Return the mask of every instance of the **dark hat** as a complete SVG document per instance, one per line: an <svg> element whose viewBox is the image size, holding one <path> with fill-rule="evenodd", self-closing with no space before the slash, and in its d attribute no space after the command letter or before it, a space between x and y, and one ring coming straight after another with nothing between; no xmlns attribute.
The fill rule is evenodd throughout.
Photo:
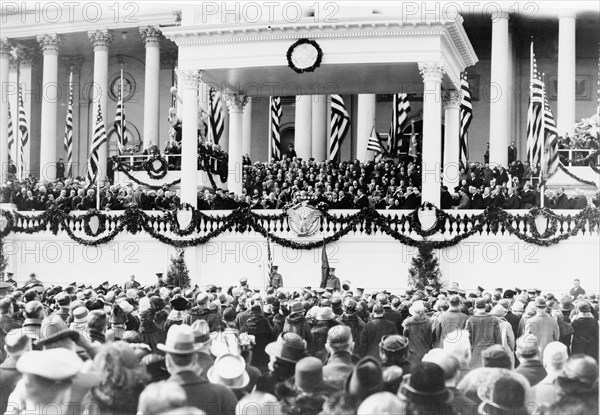
<svg viewBox="0 0 600 415"><path fill-rule="evenodd" d="M477 289L482 292L484 291L484 288L480 286L478 286Z"/></svg>
<svg viewBox="0 0 600 415"><path fill-rule="evenodd" d="M562 373L558 376L557 381L560 387L571 385L580 387L577 393L586 392L595 387L597 387L598 379L598 364L592 357L580 354L573 356L567 360L563 367Z"/></svg>
<svg viewBox="0 0 600 415"><path fill-rule="evenodd" d="M384 388L382 369L379 361L372 357L367 355L360 360L356 365L354 369L346 379L344 390L348 394L352 395L359 400L361 400L374 393L382 391Z"/></svg>
<svg viewBox="0 0 600 415"><path fill-rule="evenodd" d="M565 296L560 300L560 304L559 307L560 311L570 311L573 309L573 305L570 297L569 296Z"/></svg>
<svg viewBox="0 0 600 415"><path fill-rule="evenodd" d="M582 313L591 313L591 307L589 303L586 301L582 300L577 302L577 310Z"/></svg>
<svg viewBox="0 0 600 415"><path fill-rule="evenodd" d="M60 306L66 306L70 304L71 303L71 299L69 295L66 293L59 293L55 298L55 302Z"/></svg>
<svg viewBox="0 0 600 415"><path fill-rule="evenodd" d="M306 343L301 336L292 332L287 332L280 335L276 341L268 344L265 348L265 352L269 355L285 361L295 363L306 356Z"/></svg>
<svg viewBox="0 0 600 415"><path fill-rule="evenodd" d="M409 343L409 339L401 335L386 335L382 337L379 347L383 350L390 352L398 352L403 350L407 348Z"/></svg>
<svg viewBox="0 0 600 415"><path fill-rule="evenodd" d="M500 368L511 369L512 363L509 355L505 349L501 345L497 344L489 347L483 350L481 354L482 358L482 362L484 367Z"/></svg>
<svg viewBox="0 0 600 415"><path fill-rule="evenodd" d="M524 291L523 290L517 287L516 286L515 291L518 293L516 294L520 294Z"/></svg>
<svg viewBox="0 0 600 415"><path fill-rule="evenodd" d="M155 274L158 278L162 278L163 274L164 273L159 273L161 272Z"/></svg>
<svg viewBox="0 0 600 415"><path fill-rule="evenodd" d="M495 291L503 292L504 291L503 288L495 288Z"/></svg>
<svg viewBox="0 0 600 415"><path fill-rule="evenodd" d="M514 290L508 289L503 293L503 298L507 298L512 299L517 294Z"/></svg>
<svg viewBox="0 0 600 415"><path fill-rule="evenodd" d="M431 404L432 402L447 403L453 399L453 393L445 387L444 372L442 368L436 364L428 362L421 362L411 367L410 373L407 377L407 381L402 384L398 392L399 397L404 400L416 404Z"/></svg>
<svg viewBox="0 0 600 415"><path fill-rule="evenodd" d="M522 384L516 378L505 376L496 380L490 392L490 398L483 401L481 409L483 413L492 415L529 413L525 405L526 391Z"/></svg>
<svg viewBox="0 0 600 415"><path fill-rule="evenodd" d="M475 301L475 308L482 309L483 309L486 307L486 303L485 299L481 298L477 298Z"/></svg>
<svg viewBox="0 0 600 415"><path fill-rule="evenodd" d="M306 392L314 391L322 387L323 383L323 365L321 360L315 357L310 356L303 358L296 363L294 381L296 386Z"/></svg>
<svg viewBox="0 0 600 415"><path fill-rule="evenodd" d="M172 306L174 310L179 311L187 310L190 306L189 302L186 298L182 297L178 297L176 298L171 300L171 306Z"/></svg>
<svg viewBox="0 0 600 415"><path fill-rule="evenodd" d="M543 297L537 297L535 300L535 304L537 308L545 308L547 307L547 303L545 298Z"/></svg>

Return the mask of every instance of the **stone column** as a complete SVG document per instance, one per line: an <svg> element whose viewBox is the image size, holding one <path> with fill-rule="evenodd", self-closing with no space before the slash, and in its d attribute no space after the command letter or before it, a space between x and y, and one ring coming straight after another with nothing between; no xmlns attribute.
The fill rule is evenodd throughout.
<svg viewBox="0 0 600 415"><path fill-rule="evenodd" d="M7 101L10 105L11 118L13 127L13 143L9 154L15 166L17 165L18 147L17 136L18 96L18 79L19 61L15 56L11 55L9 58L9 63L8 88L6 96Z"/></svg>
<svg viewBox="0 0 600 415"><path fill-rule="evenodd" d="M313 95L312 108L312 156L317 162L321 162L327 160L327 141L328 137L327 132L327 95Z"/></svg>
<svg viewBox="0 0 600 415"><path fill-rule="evenodd" d="M576 120L576 96L575 92L576 72L576 22L574 12L562 14L559 18L558 82L557 99L557 126L558 134L562 136L567 131L571 136L574 132L574 127Z"/></svg>
<svg viewBox="0 0 600 415"><path fill-rule="evenodd" d="M357 132L357 141L356 158L362 162L374 160L375 153L371 151L367 151L368 140L375 123L376 109L376 94L358 94L358 109Z"/></svg>
<svg viewBox="0 0 600 415"><path fill-rule="evenodd" d="M145 79L144 110L143 135L144 149L152 145L159 145L159 122L160 118L159 105L160 48L160 40L162 36L162 32L155 26L145 26L138 29L144 41L146 50L145 67Z"/></svg>
<svg viewBox="0 0 600 415"><path fill-rule="evenodd" d="M56 179L57 146L57 122L58 100L64 98L60 96L58 85L58 55L59 47L62 42L61 37L56 34L37 35L37 40L41 47L43 52L43 81L41 111L41 119L40 172L40 180L45 181L51 181Z"/></svg>
<svg viewBox="0 0 600 415"><path fill-rule="evenodd" d="M440 174L441 160L441 108L442 104L441 95L441 82L444 71L444 64L441 62L419 62L418 66L424 81L423 116L422 170L422 183L421 187L422 201L431 203L439 207L440 205L440 194L441 178Z"/></svg>
<svg viewBox="0 0 600 415"><path fill-rule="evenodd" d="M197 128L199 72L188 70L178 70L177 74L179 82L181 86L181 96L183 101L182 110L182 143L181 176L181 193L180 197L182 203L187 203L195 207L197 206L197 174L198 152L198 135Z"/></svg>
<svg viewBox="0 0 600 415"><path fill-rule="evenodd" d="M491 68L491 90L492 98L490 104L490 131L489 135L490 145L490 165L500 165L507 167L508 156L507 153L510 142L509 133L510 129L509 112L509 76L508 63L510 59L509 54L509 34L508 25L509 16L506 11L492 13L492 45Z"/></svg>
<svg viewBox="0 0 600 415"><path fill-rule="evenodd" d="M0 96L3 98L0 106L0 179L5 183L8 163L8 121L9 117L8 100L9 93L14 93L13 88L10 87L9 82L9 54L11 45L8 39L2 38L0 42ZM14 113L16 108L11 108Z"/></svg>
<svg viewBox="0 0 600 415"><path fill-rule="evenodd" d="M295 109L295 127L294 146L297 156L307 161L312 155L312 95L299 95L294 98L296 98Z"/></svg>
<svg viewBox="0 0 600 415"><path fill-rule="evenodd" d="M243 121L242 144L242 155L246 154L251 155L251 144L252 126L251 122L252 112L252 99L248 98L243 114Z"/></svg>
<svg viewBox="0 0 600 415"><path fill-rule="evenodd" d="M85 173L82 168L85 164L80 162L80 154L83 150L84 154L88 151L87 146L87 141L79 141L82 136L80 120L80 73L83 60L82 56L78 55L79 56L66 56L62 58L64 64L66 68L67 78L71 72L73 75L73 153L72 173L73 177L80 175L85 176ZM67 165L68 162L66 153L65 152L64 159L66 170L65 174L68 174ZM68 100L68 83L67 86L67 93L66 100ZM64 149L64 144L62 148Z"/></svg>
<svg viewBox="0 0 600 415"><path fill-rule="evenodd" d="M108 49L112 41L112 33L106 29L96 29L98 30L87 32L93 47L94 53L93 101L92 124L91 131L93 131L93 126L97 117L98 101L100 105L104 122L106 127L109 116L107 111L108 103ZM107 174L108 142L99 147L98 157L99 155L99 165L98 180L105 181ZM93 134L89 137L90 143L93 138Z"/></svg>
<svg viewBox="0 0 600 415"><path fill-rule="evenodd" d="M461 91L448 91L444 97L445 116L444 143L444 155L443 182L451 192L459 183L459 138L460 112Z"/></svg>
<svg viewBox="0 0 600 415"><path fill-rule="evenodd" d="M229 113L229 136L228 169L228 177L227 182L229 191L241 196L243 186L242 167L242 144L243 122L243 116L244 108L248 101L248 97L241 94L228 93L225 96L227 106Z"/></svg>

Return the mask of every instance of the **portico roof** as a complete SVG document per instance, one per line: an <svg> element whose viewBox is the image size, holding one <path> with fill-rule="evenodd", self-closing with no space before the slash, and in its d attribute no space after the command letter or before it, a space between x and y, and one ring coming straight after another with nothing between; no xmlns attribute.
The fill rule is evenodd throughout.
<svg viewBox="0 0 600 415"><path fill-rule="evenodd" d="M405 91L423 83L417 69L417 62L442 62L446 71L443 81L445 87L459 84L461 71L476 63L478 59L462 25L463 18L458 15L449 20L439 21L390 15L375 15L361 18L351 17L340 19L335 23L326 24L306 18L294 23L284 21L249 24L202 24L163 28L163 34L179 46L179 70L201 70L203 81L216 84L219 88L255 96L343 93L387 93ZM324 53L321 64L314 72L298 74L289 67L286 54L291 45L303 37L316 41Z"/></svg>

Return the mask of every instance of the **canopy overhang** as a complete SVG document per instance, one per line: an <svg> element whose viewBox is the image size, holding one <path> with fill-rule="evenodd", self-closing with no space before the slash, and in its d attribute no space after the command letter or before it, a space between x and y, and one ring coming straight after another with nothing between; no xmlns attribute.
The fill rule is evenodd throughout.
<svg viewBox="0 0 600 415"><path fill-rule="evenodd" d="M378 15L364 18L349 18L333 24L316 23L312 21L260 23L250 25L234 24L220 24L172 27L163 29L163 34L179 46L178 68L184 70L200 70L204 82L217 85L220 89L254 96L347 93L384 93L403 92L423 83L416 69L419 62L442 62L445 70L443 84L445 88L458 88L461 71L477 62L477 57L462 25L463 18L458 15L450 21L434 21L412 20L400 16ZM323 52L322 64L312 72L299 74L289 68L286 54L291 45L301 38L316 40Z"/></svg>

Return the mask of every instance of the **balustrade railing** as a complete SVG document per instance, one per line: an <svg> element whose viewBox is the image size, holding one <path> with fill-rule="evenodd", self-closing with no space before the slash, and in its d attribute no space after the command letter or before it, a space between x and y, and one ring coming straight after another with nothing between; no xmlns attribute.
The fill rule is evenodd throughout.
<svg viewBox="0 0 600 415"><path fill-rule="evenodd" d="M151 211L145 213L150 225L154 231L168 237L186 239L205 235L218 229L225 224L232 211L204 211L194 231L185 236L178 236L172 229L172 222L166 219L164 212ZM327 215L320 216L318 229L313 236L320 238L334 234L351 225L350 235L380 235L384 234L378 225L366 220L359 220L351 224L340 222L339 218L347 218L359 212L356 210L330 210ZM448 239L465 233L480 225L479 220L482 211L477 210L448 211L444 224L440 224L440 232L431 235L431 239ZM478 234L482 236L490 235L507 236L511 233L507 230L508 225L518 232L528 236L532 236L531 217L526 217L526 212L519 210L505 211L513 216L511 223L494 226L486 223ZM280 215L281 210L272 210L267 212L256 212L258 224L268 232L279 236L294 237L295 233L290 227L287 215ZM411 218L412 210L399 210L392 213L385 211L379 211L388 227L402 236L419 238L414 222ZM559 210L554 212L559 218L556 222L554 232L550 226L552 221L546 220L546 226L552 231L543 238L549 238L573 231L578 224L574 216L578 213L571 210ZM13 226L43 234L51 235L50 224L41 227L39 212L19 212L14 221ZM84 234L88 212L80 211L72 211L63 223L77 236L88 239L95 239ZM123 220L123 210L102 212L104 231L98 237L115 230L120 226L119 221ZM578 231L577 235L592 235L597 239L598 229L590 233L590 224L586 221L585 225ZM246 232L251 229L240 229L238 224L224 234L231 233Z"/></svg>
<svg viewBox="0 0 600 415"><path fill-rule="evenodd" d="M558 151L560 159L565 166L588 166L592 160L579 161L587 158L591 154L597 151L597 149L576 149L559 149ZM600 165L600 154L594 160L596 165Z"/></svg>

